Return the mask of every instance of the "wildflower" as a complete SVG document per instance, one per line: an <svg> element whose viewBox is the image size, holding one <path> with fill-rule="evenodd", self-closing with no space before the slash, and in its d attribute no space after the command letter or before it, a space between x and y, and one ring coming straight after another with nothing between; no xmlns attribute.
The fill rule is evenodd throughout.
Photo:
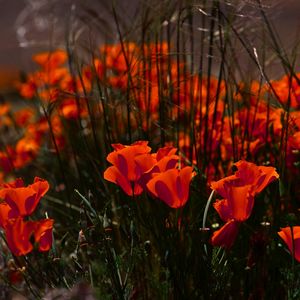
<svg viewBox="0 0 300 300"><path fill-rule="evenodd" d="M290 227L281 228L281 230L278 234L286 244L290 252L299 263L300 261L300 226L288 226Z"/></svg>
<svg viewBox="0 0 300 300"><path fill-rule="evenodd" d="M38 246L38 251L48 251L52 244L52 232L54 220L50 219L46 219L37 221L26 221L24 217L29 216L34 212L41 198L45 195L49 188L49 185L47 181L40 178L36 177L34 183L25 187L22 179L18 179L11 183L3 184L0 190L0 198L2 201L0 204L0 227L4 229L8 246L13 254L17 256L25 255L32 251L33 247L31 240L32 236L35 242Z"/></svg>
<svg viewBox="0 0 300 300"><path fill-rule="evenodd" d="M33 235L35 241L38 245L38 250L42 252L49 250L52 244L52 237L53 219L46 219L38 221L24 221L22 217L17 217L19 218L9 220L6 226L5 230L7 242L10 249L13 254L17 256L23 255L27 254L33 250L33 246L31 242L31 238Z"/></svg>
<svg viewBox="0 0 300 300"><path fill-rule="evenodd" d="M137 195L141 194L143 190L141 186L138 182L142 174L142 170L141 165L136 164L135 158L141 155L150 153L151 149L148 145L147 147L148 141L138 141L128 146L120 144L113 144L114 151L107 156L107 160L114 166L109 167L104 173L104 179L114 183L120 186L126 194L130 196ZM144 160L144 164L148 164L148 160Z"/></svg>
<svg viewBox="0 0 300 300"><path fill-rule="evenodd" d="M61 50L55 50L57 51L49 52L44 52L37 54L36 53L33 57L33 61L34 61L42 67L46 69L54 69L61 65L65 63L67 59L67 55L65 51Z"/></svg>
<svg viewBox="0 0 300 300"><path fill-rule="evenodd" d="M6 204L8 204L11 210L11 214L15 215L24 216L28 216L32 214L38 204L40 200L47 192L49 188L49 185L47 181L35 176L34 183L25 187L23 181L20 179L9 186L0 189L0 198L3 199Z"/></svg>
<svg viewBox="0 0 300 300"><path fill-rule="evenodd" d="M254 196L259 193L268 185L273 181L279 178L279 176L274 167L270 167L262 166L256 166L255 164L242 160L241 160L234 164L237 169L236 174L224 178L216 182L212 182L211 185L212 189L219 193L224 199L227 195L226 184L232 184L233 186L240 187L247 185L251 185L251 194Z"/></svg>
<svg viewBox="0 0 300 300"><path fill-rule="evenodd" d="M238 232L239 223L246 221L250 217L254 204L254 197L273 181L279 177L279 176L274 167L256 166L255 164L244 161L239 161L234 165L238 168L235 174L224 178L216 182L211 182L211 188L224 198L215 202L214 206L220 217L226 224L213 234L211 241L214 246L221 246L229 249L233 244Z"/></svg>
<svg viewBox="0 0 300 300"><path fill-rule="evenodd" d="M173 208L178 208L183 207L186 203L188 199L189 195L189 187L191 180L193 176L193 168L188 166L181 169L170 169L166 171L153 176L153 177L147 184L147 188L151 194L158 198L164 202L169 206Z"/></svg>
<svg viewBox="0 0 300 300"><path fill-rule="evenodd" d="M141 155L135 158L135 161L143 174L140 179L139 182L144 189L147 183L151 180L154 174L161 173L171 169L175 168L178 163L180 159L178 155L174 154L177 152L177 148L166 146L167 147L160 148L157 153ZM146 160L147 166L145 163Z"/></svg>

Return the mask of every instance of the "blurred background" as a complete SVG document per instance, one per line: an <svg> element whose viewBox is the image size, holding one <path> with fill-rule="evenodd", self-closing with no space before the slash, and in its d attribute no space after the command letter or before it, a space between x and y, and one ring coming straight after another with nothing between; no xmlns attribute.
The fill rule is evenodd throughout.
<svg viewBox="0 0 300 300"><path fill-rule="evenodd" d="M19 77L19 71L32 71L35 67L31 59L31 54L60 47L65 49L67 37L70 37L82 46L98 47L102 42L119 42L115 22L113 8L121 21L119 25L124 37L130 40L130 32L134 34L141 25L139 16L146 13L154 18L159 16L161 26L165 26L167 21L176 23L176 14L169 16L180 6L183 1L131 0L98 1L88 0L84 1L78 0L14 0L10 1L0 0L1 9L0 16L0 94L7 94L14 88L14 83ZM264 21L264 17L261 12L264 11L283 52L288 56L293 52L293 59L298 60L298 47L300 24L300 0L280 1L276 0L246 0L242 1L230 0L221 2L223 12L232 18L232 23L236 31L243 36L245 42L250 49L256 48L259 53L261 48L274 50L274 46L270 40L265 40L263 32L268 30ZM204 13L209 15L209 11L203 10L204 2L207 9L207 3L214 1L201 1L190 1L193 8L193 23L194 31L199 32L208 31L209 22L205 23L206 28L202 27L201 21ZM265 58L264 63L268 69L270 77L277 78L283 75L282 64L276 55ZM236 59L241 63L242 67L249 68L249 54L237 39L235 46L238 52ZM195 55L200 45L200 38L194 42ZM218 57L214 57L213 62L218 61ZM181 29L185 30L184 23ZM269 39L270 35L265 35Z"/></svg>

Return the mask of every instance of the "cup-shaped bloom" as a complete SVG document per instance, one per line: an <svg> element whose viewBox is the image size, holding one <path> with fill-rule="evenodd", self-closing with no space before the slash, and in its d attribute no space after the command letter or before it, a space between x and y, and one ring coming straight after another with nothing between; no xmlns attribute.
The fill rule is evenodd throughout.
<svg viewBox="0 0 300 300"><path fill-rule="evenodd" d="M258 166L253 163L248 162L243 160L241 160L234 164L237 169L235 174L224 178L216 182L211 182L211 188L214 190L224 198L226 198L227 192L226 187L226 183L231 182L235 186L242 186L251 185L251 192L254 196L261 192L268 185L275 180L279 178L279 175L273 167Z"/></svg>
<svg viewBox="0 0 300 300"><path fill-rule="evenodd" d="M149 161L144 158L144 162L147 166L141 167L135 160L138 156L148 154L150 155L151 148L147 146L148 142L146 141L138 141L129 146L125 146L120 144L114 144L112 145L115 150L108 155L107 160L114 166L108 167L104 173L104 179L112 182L118 185L122 188L125 193L131 196L141 194L143 190L138 181L143 173L143 169L147 168Z"/></svg>
<svg viewBox="0 0 300 300"><path fill-rule="evenodd" d="M294 257L299 263L300 261L300 226L293 226L289 227L281 228L281 230L278 234L286 244L292 256L294 253Z"/></svg>
<svg viewBox="0 0 300 300"><path fill-rule="evenodd" d="M7 204L8 204L11 209L10 216L27 216L31 215L36 208L41 198L46 194L49 189L49 184L47 181L35 176L34 183L25 187L22 181L20 179L16 184L7 185L0 190L0 198Z"/></svg>
<svg viewBox="0 0 300 300"><path fill-rule="evenodd" d="M189 195L189 188L191 180L193 176L193 168L188 166L181 169L170 169L162 173L153 174L153 178L147 183L147 188L150 193L164 202L169 206L173 208L179 208L185 205L188 199Z"/></svg>

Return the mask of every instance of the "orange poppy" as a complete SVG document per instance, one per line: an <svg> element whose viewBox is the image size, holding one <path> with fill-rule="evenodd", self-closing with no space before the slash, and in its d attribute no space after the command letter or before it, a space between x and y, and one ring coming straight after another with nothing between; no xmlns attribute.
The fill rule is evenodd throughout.
<svg viewBox="0 0 300 300"><path fill-rule="evenodd" d="M107 160L114 166L108 167L104 173L104 179L114 183L120 186L126 194L132 196L141 194L143 190L141 186L138 182L143 172L143 168L135 162L135 158L140 155L149 154L151 149L148 145L147 147L148 141L138 141L128 146L120 144L113 144L112 146L115 150L108 155ZM147 160L144 161L147 163Z"/></svg>
<svg viewBox="0 0 300 300"><path fill-rule="evenodd" d="M48 251L52 244L52 230L54 221L51 219L47 219L36 221L25 221L24 217L32 214L39 202L41 197L45 195L49 188L49 185L47 181L40 178L36 177L33 184L24 187L24 183L22 179L17 179L10 183L2 184L2 188L0 190L0 198L2 201L0 204L0 226L4 229L8 246L13 254L17 256L26 254L32 251L33 246L30 240L33 235L34 239L38 246L38 251Z"/></svg>
<svg viewBox="0 0 300 300"><path fill-rule="evenodd" d="M248 162L244 160L241 160L234 164L237 168L235 175L228 176L216 182L211 182L211 188L221 195L222 197L226 198L227 194L225 185L230 182L235 186L241 187L247 185L251 185L251 194L254 196L259 193L268 185L273 181L279 178L279 175L273 167L258 166L253 163Z"/></svg>
<svg viewBox="0 0 300 300"><path fill-rule="evenodd" d="M10 207L13 215L26 216L30 215L36 208L40 200L47 192L49 188L49 184L47 181L35 176L34 183L25 187L23 183L19 180L16 186L10 186L0 189L0 199L3 199L5 203L7 203Z"/></svg>
<svg viewBox="0 0 300 300"><path fill-rule="evenodd" d="M54 69L61 65L65 63L67 59L67 53L63 50L55 50L57 51L49 52L44 52L37 54L34 55L32 59L38 64L42 67L46 69Z"/></svg>
<svg viewBox="0 0 300 300"><path fill-rule="evenodd" d="M294 252L294 257L299 263L300 261L300 226L293 226L289 227L281 228L281 230L278 234L286 244L292 256Z"/></svg>
<svg viewBox="0 0 300 300"><path fill-rule="evenodd" d="M175 154L177 152L177 148L169 147L171 146L167 146L159 149L157 153L149 154L138 156L135 160L137 164L143 171L143 173L139 181L139 182L144 188L146 185L152 178L154 173L161 173L171 169L175 168L179 160L179 156Z"/></svg>
<svg viewBox="0 0 300 300"><path fill-rule="evenodd" d="M215 202L214 207L221 218L226 224L214 233L211 239L212 246L221 246L229 249L233 244L237 236L239 223L246 221L250 217L254 204L254 199L255 195L261 192L266 186L279 177L279 176L274 167L256 166L255 164L244 161L239 161L234 165L238 168L235 174L224 178L216 182L211 182L211 188L221 195L224 199Z"/></svg>
<svg viewBox="0 0 300 300"><path fill-rule="evenodd" d="M147 183L147 188L150 193L164 202L169 206L173 208L178 208L183 207L186 203L188 199L189 195L189 187L191 180L193 176L193 168L189 166L179 169L170 169L157 175L153 174L153 178Z"/></svg>

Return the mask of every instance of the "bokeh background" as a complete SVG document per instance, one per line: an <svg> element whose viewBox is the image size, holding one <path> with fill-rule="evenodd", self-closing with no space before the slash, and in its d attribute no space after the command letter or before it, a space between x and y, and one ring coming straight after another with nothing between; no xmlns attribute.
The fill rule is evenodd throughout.
<svg viewBox="0 0 300 300"><path fill-rule="evenodd" d="M0 94L10 93L14 88L14 83L19 77L19 71L32 71L35 67L31 59L32 54L37 52L66 46L66 37L72 35L79 45L86 46L92 39L94 46L106 42L118 42L118 37L112 9L114 7L121 21L120 28L125 38L130 39L130 33L133 35L141 25L138 16L146 10L154 17L166 17L168 12L164 11L162 7L172 7L180 5L180 1L134 0L95 1L91 0L14 0L10 1L0 0ZM266 40L261 37L263 17L261 13L262 8L281 42L282 51L290 57L292 51L297 51L300 32L300 0L283 1L279 0L246 0L242 1L236 0L223 1L224 10L230 16L234 15L234 25L240 35L241 33L249 47L259 51L263 48L272 50L272 43L269 34L265 34ZM282 64L275 55L268 57L265 61L269 76L275 79L280 77L284 72ZM235 58L241 62L241 66L246 69L252 68L254 72L258 72L257 67L249 62L249 55L237 40L235 47L238 54ZM209 28L202 28L200 22L201 14L210 13L202 10L203 1L192 1L194 9L194 30L200 32ZM167 18L176 24L176 15ZM195 49L201 45L195 39ZM214 61L218 63L218 57L214 57ZM205 3L214 2L210 0Z"/></svg>

